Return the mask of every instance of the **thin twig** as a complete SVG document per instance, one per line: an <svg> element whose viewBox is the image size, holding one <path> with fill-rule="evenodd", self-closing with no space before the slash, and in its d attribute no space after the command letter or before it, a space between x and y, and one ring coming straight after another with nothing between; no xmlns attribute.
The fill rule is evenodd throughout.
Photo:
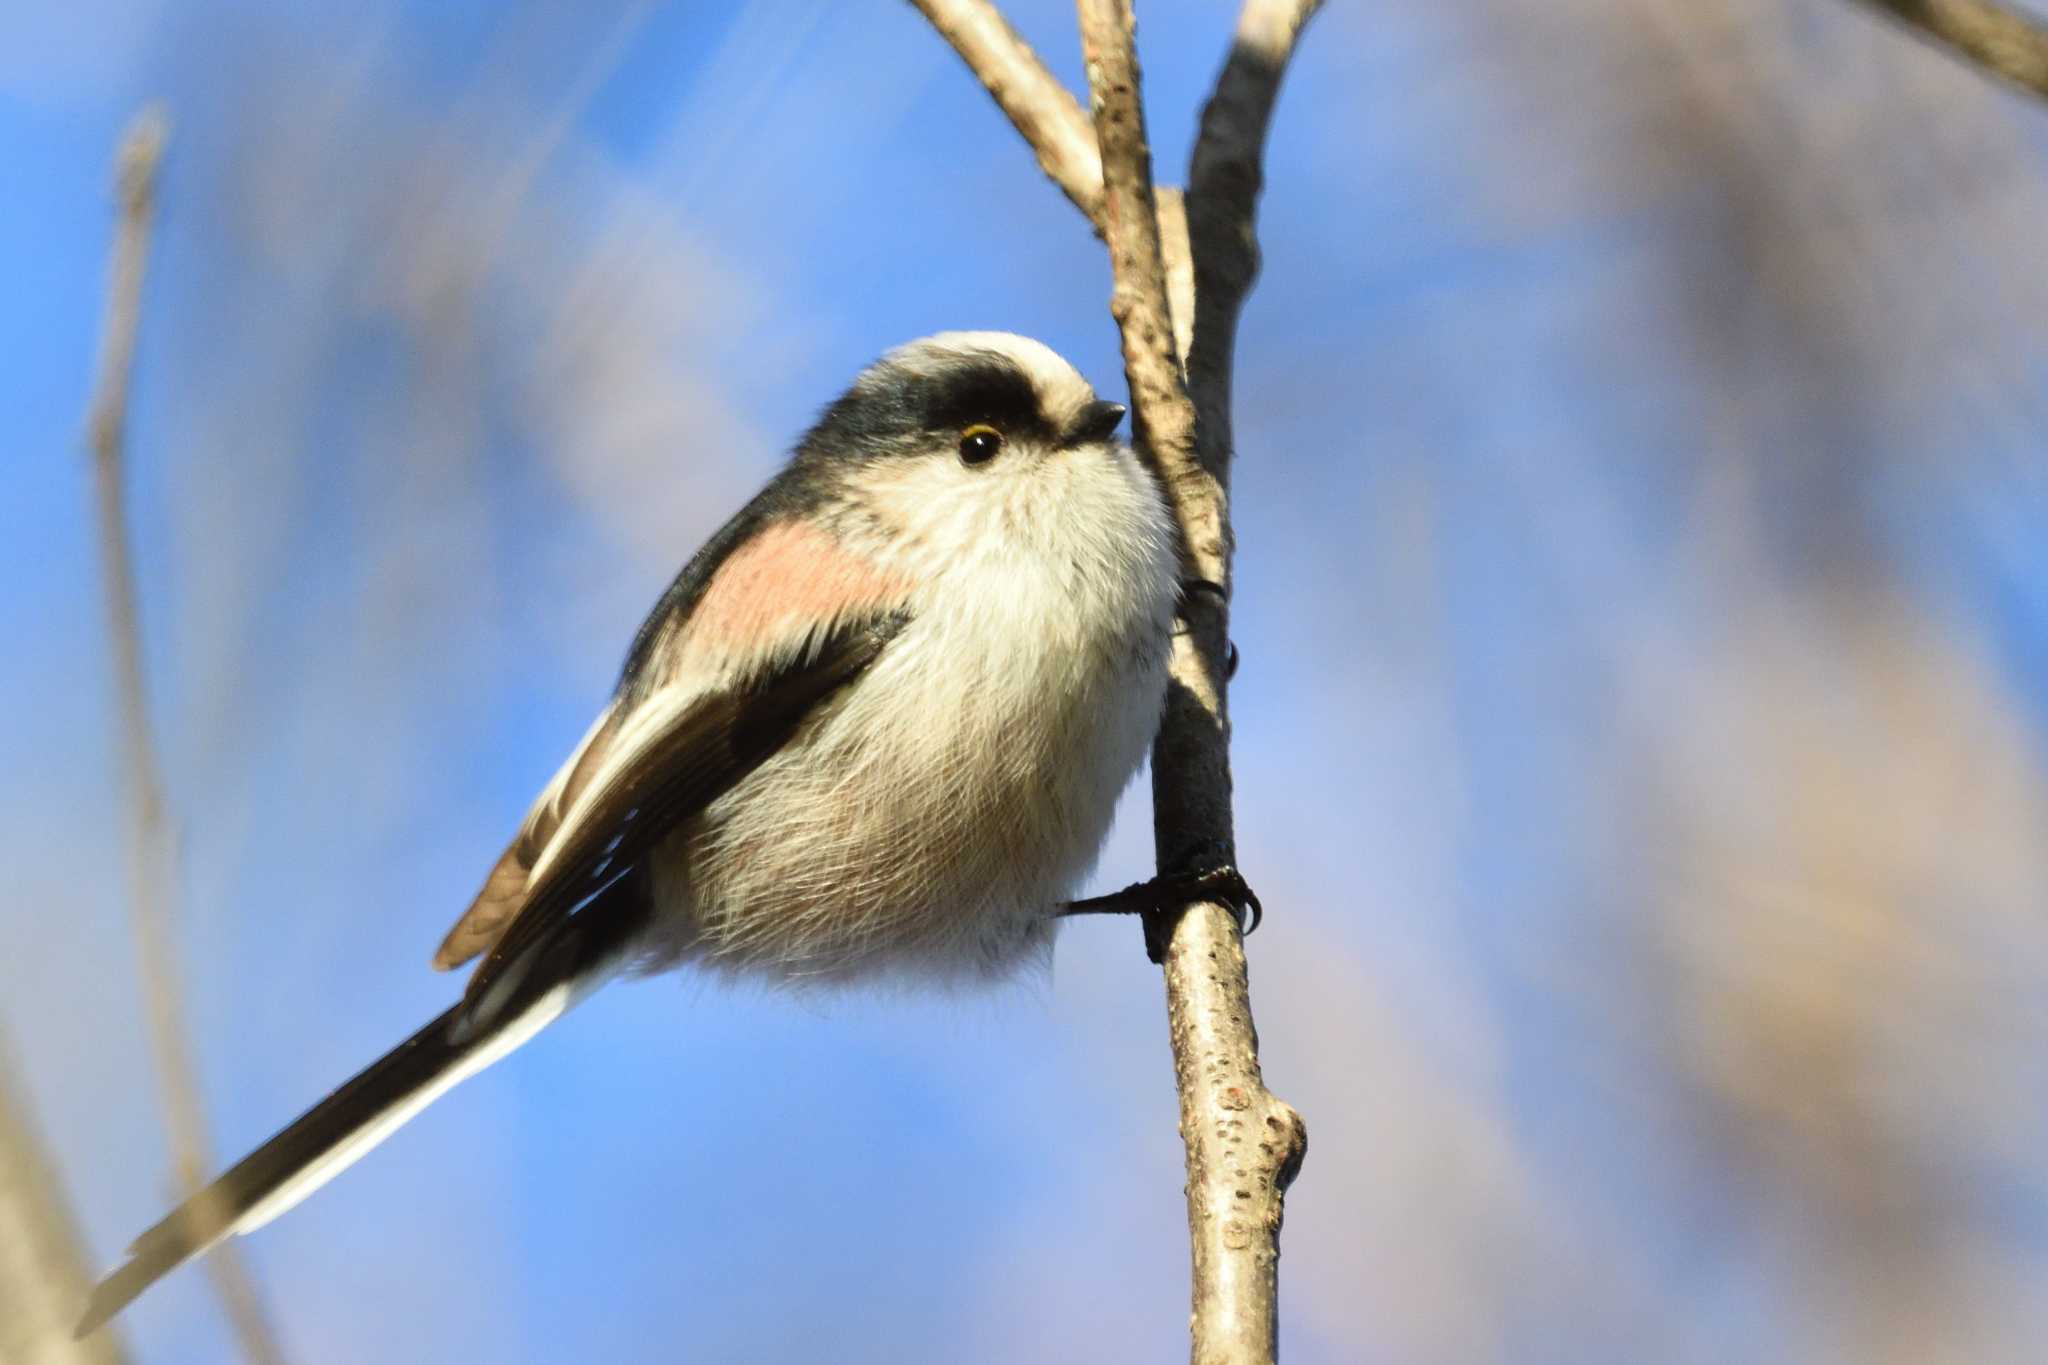
<svg viewBox="0 0 2048 1365"><path fill-rule="evenodd" d="M1041 168L1093 224L1100 225L1103 173L1093 125L1072 94L1054 77L990 0L911 0L940 34L950 43L1035 151Z"/></svg>
<svg viewBox="0 0 2048 1365"><path fill-rule="evenodd" d="M28 1109L11 1080L11 1066L4 1040L0 1040L0 1360L13 1365L119 1365L126 1359L113 1333L102 1333L82 1343L72 1340L71 1321L91 1284L85 1265L83 1247L54 1165L30 1121Z"/></svg>
<svg viewBox="0 0 2048 1365"><path fill-rule="evenodd" d="M1105 182L1105 226L1114 277L1112 308L1121 332L1137 440L1149 450L1180 524L1188 577L1219 590L1188 593L1173 655L1167 705L1152 757L1156 855L1162 874L1235 857L1226 705L1231 534L1228 514L1230 330L1252 275L1251 211L1265 123L1215 117L1219 106L1236 111L1255 85L1241 67L1258 6L1248 6L1233 56L1205 115L1196 171L1185 204L1186 242L1163 247L1151 179L1130 0L1077 0ZM1234 914L1214 903L1193 906L1172 925L1161 945L1184 1144L1192 1262L1192 1358L1197 1362L1271 1362L1277 1353L1277 1273L1284 1194L1306 1155L1306 1125L1262 1080L1243 948ZM1210 355L1197 396L1184 381L1169 290L1172 256L1193 261L1193 325L1187 360ZM1208 206L1201 170L1225 164L1251 171L1247 192ZM1212 239L1220 225L1234 221L1241 235L1231 251ZM1204 332L1221 318L1233 321L1214 342ZM1232 145L1245 130L1255 133L1248 145Z"/></svg>
<svg viewBox="0 0 2048 1365"><path fill-rule="evenodd" d="M119 220L112 259L96 383L86 425L94 465L99 535L123 752L130 798L131 910L149 1030L177 1183L187 1196L202 1190L212 1157L191 1047L184 1033L182 995L169 911L176 872L159 765L148 722L136 581L126 517L123 470L126 416L158 172L168 128L161 111L150 107L137 116L124 136L116 161ZM224 1243L208 1259L209 1270L245 1356L255 1362L282 1362L284 1357L236 1249Z"/></svg>
<svg viewBox="0 0 2048 1365"><path fill-rule="evenodd" d="M1889 14L1994 75L2039 96L2048 97L2048 24L1992 0L1861 0L1866 5Z"/></svg>

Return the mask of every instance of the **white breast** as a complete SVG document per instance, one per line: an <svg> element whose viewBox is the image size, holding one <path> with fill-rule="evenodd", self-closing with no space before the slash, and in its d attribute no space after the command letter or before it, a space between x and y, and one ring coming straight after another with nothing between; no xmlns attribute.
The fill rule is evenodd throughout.
<svg viewBox="0 0 2048 1365"><path fill-rule="evenodd" d="M994 976L1049 949L1055 905L1071 897L1097 857L1118 797L1142 759L1158 723L1176 578L1170 534L1155 488L1127 451L1056 458L993 497L964 498L936 519L947 489L910 486L886 491L870 509L869 526L920 583L909 623L874 665L777 756L670 841L653 865L655 892L675 956L795 980L890 974ZM887 525L893 496L917 507L919 535L903 537Z"/></svg>

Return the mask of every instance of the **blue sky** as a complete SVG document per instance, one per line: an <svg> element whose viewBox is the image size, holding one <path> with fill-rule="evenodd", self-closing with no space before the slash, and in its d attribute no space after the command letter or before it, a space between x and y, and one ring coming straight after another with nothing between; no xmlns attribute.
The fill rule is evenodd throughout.
<svg viewBox="0 0 2048 1365"><path fill-rule="evenodd" d="M2042 726L2048 683L2043 475L2044 114L1833 1L1365 3L1319 18L1279 106L1239 376L1237 769L1242 860L1270 910L1249 950L1269 1081L1307 1115L1313 1144L1285 1232L1283 1345L1293 1361L2022 1359L2048 1328L2034 1294L2048 1246ZM111 147L141 100L162 99L174 126L132 413L133 507L153 705L181 839L180 944L218 1154L230 1160L444 1005L455 985L424 963L530 797L585 727L646 604L856 369L887 346L940 328L998 326L1044 338L1110 393L1121 388L1102 252L947 49L902 5L95 4L0 7L1 339L17 454L0 508L0 753L0 862L12 869L0 1017L98 1258L159 1212L168 1178L127 938L105 643L80 433L103 283ZM244 1246L296 1360L1180 1360L1187 1257L1161 991L1129 925L1080 923L1063 932L1052 977L969 998L797 997L676 977L615 987ZM1140 32L1161 175L1183 165L1231 7L1146 6ZM139 1360L211 1361L229 1348L202 1274L184 1272L122 1319ZM1145 872L1150 828L1140 781L1096 875L1109 888ZM1010 7L1057 73L1079 86L1070 10Z"/></svg>

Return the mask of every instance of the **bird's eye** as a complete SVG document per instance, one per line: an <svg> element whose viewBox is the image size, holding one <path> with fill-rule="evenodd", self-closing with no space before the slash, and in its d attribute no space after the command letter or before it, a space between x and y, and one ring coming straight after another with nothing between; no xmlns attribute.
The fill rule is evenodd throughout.
<svg viewBox="0 0 2048 1365"><path fill-rule="evenodd" d="M959 454L963 462L970 465L981 464L994 457L1004 444L1003 434L987 424L975 424L965 429L960 437Z"/></svg>

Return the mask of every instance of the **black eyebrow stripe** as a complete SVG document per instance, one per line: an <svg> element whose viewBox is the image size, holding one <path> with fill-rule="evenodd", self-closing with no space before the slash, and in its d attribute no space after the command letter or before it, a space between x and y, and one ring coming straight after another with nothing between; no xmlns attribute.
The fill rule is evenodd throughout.
<svg viewBox="0 0 2048 1365"><path fill-rule="evenodd" d="M980 353L924 376L915 384L913 403L921 410L926 426L933 429L963 427L976 421L988 421L1012 433L1046 434L1047 430L1035 385L1011 359L991 353Z"/></svg>
<svg viewBox="0 0 2048 1365"><path fill-rule="evenodd" d="M997 352L979 350L878 366L823 410L810 430L798 442L792 461L809 464L849 452L885 456L906 450L905 438L961 430L977 422L991 422L1007 435L1057 444L1060 435L1042 412L1039 395L1028 374L1012 358Z"/></svg>

